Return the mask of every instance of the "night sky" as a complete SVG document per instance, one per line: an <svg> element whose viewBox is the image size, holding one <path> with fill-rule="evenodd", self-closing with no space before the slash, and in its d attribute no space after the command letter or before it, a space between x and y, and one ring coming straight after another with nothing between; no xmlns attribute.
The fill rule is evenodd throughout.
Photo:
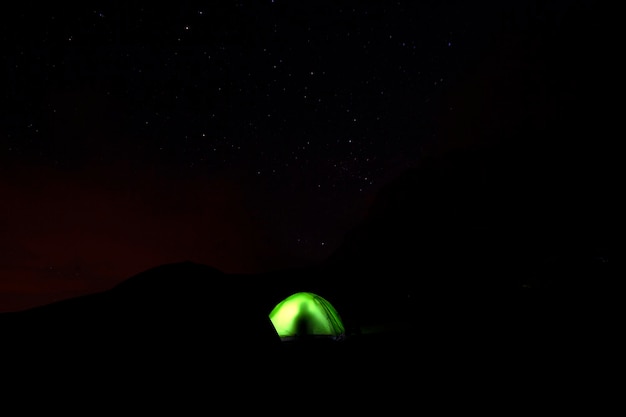
<svg viewBox="0 0 626 417"><path fill-rule="evenodd" d="M444 122L455 117L461 92L495 75L488 70L496 52L515 57L520 50L535 63L556 62L560 52L576 50L559 31L585 14L586 2L535 2L531 1L475 2L410 1L290 1L286 0L179 2L86 1L64 7L25 0L2 13L3 111L0 116L0 310L8 311L106 289L132 275L159 264L187 260L204 263L230 273L252 273L316 263L335 251L347 232L361 220L379 188L413 165L429 150L455 146L460 135ZM460 142L477 140L471 134Z"/></svg>

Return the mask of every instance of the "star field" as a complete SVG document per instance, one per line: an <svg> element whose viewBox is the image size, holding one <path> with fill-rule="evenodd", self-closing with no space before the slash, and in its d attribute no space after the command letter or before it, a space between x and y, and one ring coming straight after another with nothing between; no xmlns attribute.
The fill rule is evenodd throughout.
<svg viewBox="0 0 626 417"><path fill-rule="evenodd" d="M325 3L311 8L274 3L261 6L239 2L213 10L182 7L172 13L158 6L90 8L55 13L51 10L22 11L21 22L4 36L13 47L8 57L12 89L6 93L12 109L8 134L12 155L32 155L38 152L64 166L95 155L66 136L83 136L99 130L117 128L117 134L128 136L121 145L125 151L176 165L179 169L212 170L244 161L253 174L281 177L292 172L293 167L317 167L310 187L345 187L345 191L367 189L379 176L388 158L416 151L415 142L426 140L416 136L431 96L446 82L449 57L454 54L455 22L441 22L442 17L424 16L400 3L387 7L340 7ZM62 143L50 144L49 136ZM74 93L82 97L62 97Z"/></svg>
<svg viewBox="0 0 626 417"><path fill-rule="evenodd" d="M282 2L226 2L218 7L199 7L185 3L175 9L149 4L137 7L114 5L66 10L24 8L5 31L4 38L13 46L8 54L10 89L6 94L11 110L5 117L7 144L2 155L7 162L52 164L60 169L79 169L94 162L115 166L120 160L138 166L151 165L181 175L209 175L222 170L238 170L272 192L314 195L313 199L360 201L359 194L366 193L411 164L423 143L429 140L428 120L429 102L455 70L450 64L464 45L463 33L471 23L461 24L460 10L398 2L387 5L318 3L314 6L300 6Z"/></svg>
<svg viewBox="0 0 626 417"><path fill-rule="evenodd" d="M164 245L131 268L140 270L166 253L174 259L187 257L233 271L253 271L298 262L323 259L339 245L345 233L362 218L377 189L416 163L427 148L444 142L441 122L458 110L448 101L468 73L486 60L503 33L556 33L567 8L559 2L538 3L519 0L506 5L399 1L387 2L263 0L259 1L175 2L85 2L69 7L23 1L2 16L1 30L5 68L3 95L7 110L1 114L0 185L16 218L6 222L8 247L25 257L39 259L25 269L36 271L90 269L90 255L79 251L62 261L40 242L56 232L31 230L27 223L46 225L57 220L32 208L46 206L36 198L55 199L59 213L74 213L60 222L73 230L93 230L87 213L106 224L109 211L131 228L118 227L114 242L137 239L135 249L145 243L136 238L138 231L157 229L151 242L183 242L176 251ZM93 212L72 210L104 196L109 200ZM108 267L97 273L125 274L128 269ZM17 264L7 256L5 269ZM32 209L29 219L18 216Z"/></svg>

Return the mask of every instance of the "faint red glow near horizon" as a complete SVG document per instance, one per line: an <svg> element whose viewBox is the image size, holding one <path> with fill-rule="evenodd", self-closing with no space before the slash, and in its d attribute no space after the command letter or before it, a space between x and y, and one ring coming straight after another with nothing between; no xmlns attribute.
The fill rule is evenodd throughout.
<svg viewBox="0 0 626 417"><path fill-rule="evenodd" d="M237 183L225 178L213 180L177 182L154 175L109 177L92 174L80 175L64 174L47 170L10 180L0 176L0 207L4 217L0 224L0 312L14 311L80 295L106 290L130 276L160 264L183 261L192 261L208 264L226 272L239 273L253 272L261 268L262 258L272 256L266 233L250 213Z"/></svg>

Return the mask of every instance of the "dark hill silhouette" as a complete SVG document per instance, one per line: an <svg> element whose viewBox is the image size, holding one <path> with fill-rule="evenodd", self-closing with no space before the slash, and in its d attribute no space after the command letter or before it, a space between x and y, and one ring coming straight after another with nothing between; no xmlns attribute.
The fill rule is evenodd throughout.
<svg viewBox="0 0 626 417"><path fill-rule="evenodd" d="M600 164L594 165L594 175L581 182L578 171L568 171L555 154L531 155L512 148L491 145L447 152L427 159L382 189L367 219L347 236L343 246L324 265L325 276L343 283L352 310L359 319L368 322L401 320L415 332L433 341L430 348L443 352L453 346L467 352L486 349L490 345L499 346L499 354L508 357L542 347L541 352L578 352L589 341L611 347L620 303L614 297L621 292L616 259L624 229L614 194L608 191L607 184L616 184ZM580 201L594 202L590 206Z"/></svg>
<svg viewBox="0 0 626 417"><path fill-rule="evenodd" d="M468 70L451 83L438 103L441 107L435 122L436 137L426 147L414 167L381 187L364 222L349 232L342 246L323 265L325 280L344 283L342 299L358 319L368 323L402 319L425 344L420 344L421 354L448 357L461 353L484 363L522 363L539 373L550 364L576 361L579 370L596 361L606 364L615 359L618 343L612 329L620 326L623 267L624 204L618 192L626 175L615 133L622 130L609 92L619 89L615 58L609 47L616 26L604 10L583 7L572 11L555 28L530 19L524 32L513 24L501 32Z"/></svg>
<svg viewBox="0 0 626 417"><path fill-rule="evenodd" d="M608 9L583 2L566 9L557 20L549 9L540 9L555 20L543 20L523 13L509 21L468 64L466 71L448 83L446 93L437 99L434 121L435 137L426 144L414 167L381 187L365 221L348 234L342 247L324 264L328 274L352 283L346 287L361 294L354 309L365 313L373 299L391 316L414 315L414 305L453 305L452 317L476 300L492 300L506 294L517 297L520 288L543 288L543 292L614 292L621 279L617 270L624 247L624 204L619 194L625 175L617 132L622 130L611 95L622 90L616 56L612 51L615 28L619 27Z"/></svg>
<svg viewBox="0 0 626 417"><path fill-rule="evenodd" d="M129 278L110 290L13 313L6 313L0 316L3 330L3 354L15 360L5 370L23 376L49 377L59 375L82 379L87 384L114 378L120 384L139 382L147 384L169 386L191 369L221 378L271 363L272 349L276 349L280 340L267 314L255 300L257 295L243 283L230 278L215 268L190 262L183 262L158 266Z"/></svg>
<svg viewBox="0 0 626 417"><path fill-rule="evenodd" d="M603 285L600 280L586 280L579 274L568 274L572 270L600 260L603 250L609 251L619 240L624 226L617 209L622 206L611 189L617 182L598 163L593 167L597 172L582 180L578 171L568 170L555 155L553 159L546 155L536 157L515 149L489 147L451 151L439 157L427 159L383 188L371 208L370 214L362 225L351 231L342 247L328 260L331 265L356 265L364 271L393 270L398 275L417 266L421 270L418 286L499 288L513 288L523 285L581 285L580 278L588 285ZM560 270L554 270L553 262L561 262ZM475 272L481 272L478 276L470 275Z"/></svg>

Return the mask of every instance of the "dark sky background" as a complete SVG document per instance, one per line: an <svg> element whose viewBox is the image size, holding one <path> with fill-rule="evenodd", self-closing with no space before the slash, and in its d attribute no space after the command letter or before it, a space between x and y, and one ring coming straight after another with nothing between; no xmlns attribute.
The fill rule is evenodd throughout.
<svg viewBox="0 0 626 417"><path fill-rule="evenodd" d="M1 13L4 110L0 116L0 311L10 311L109 288L133 274L163 263L186 260L208 264L229 273L252 273L314 263L326 258L340 245L345 234L362 219L378 189L418 161L425 153L478 140L472 132L452 131L446 120L478 116L483 103L462 95L498 76L490 64L501 55L515 58L509 62L551 66L564 53L571 56L589 28L584 19L593 2L544 1L462 2L422 1L290 1L286 0L178 2L87 1L65 6L24 0ZM576 40L561 33L566 28L582 28ZM456 115L459 100L475 113ZM550 73L557 80L563 65Z"/></svg>

